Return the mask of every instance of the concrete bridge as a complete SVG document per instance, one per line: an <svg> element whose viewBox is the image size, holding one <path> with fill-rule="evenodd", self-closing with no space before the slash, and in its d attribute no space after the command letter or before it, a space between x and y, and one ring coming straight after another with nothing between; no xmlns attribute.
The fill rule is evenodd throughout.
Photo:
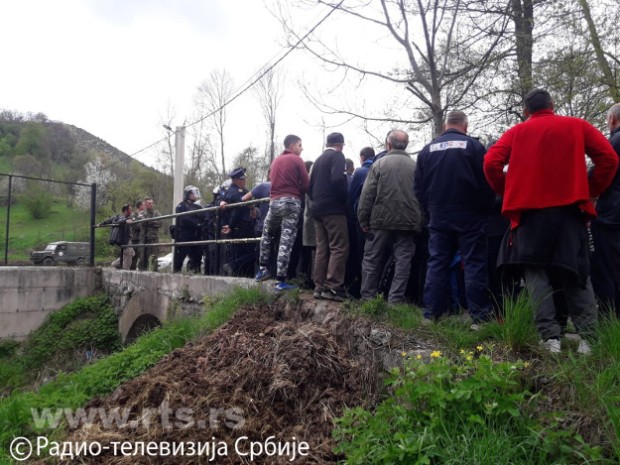
<svg viewBox="0 0 620 465"><path fill-rule="evenodd" d="M124 341L131 340L145 330L177 316L195 314L202 311L201 301L206 296L214 296L230 292L233 288L254 286L255 282L250 279L196 275L192 276L178 274L126 271L112 268L56 267L0 267L0 339L10 338L23 339L32 331L38 328L50 314L79 297L91 296L100 293L107 293L119 314L119 331Z"/></svg>

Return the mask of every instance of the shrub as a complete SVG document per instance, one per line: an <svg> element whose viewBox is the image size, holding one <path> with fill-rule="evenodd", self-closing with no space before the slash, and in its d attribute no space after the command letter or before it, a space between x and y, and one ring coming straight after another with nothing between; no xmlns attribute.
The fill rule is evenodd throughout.
<svg viewBox="0 0 620 465"><path fill-rule="evenodd" d="M491 356L484 354L482 345L472 352L461 351L461 355L455 362L446 358L438 351L433 352L427 362L420 356L405 359L403 368L393 370L387 380L391 395L379 404L373 412L359 408L347 410L342 418L336 420L334 436L338 443L336 452L346 454L346 464L438 464L469 463L473 464L558 463L584 463L588 457L599 458L600 451L585 444L571 431L562 431L558 425L544 426L535 419L536 397L524 387L524 373L530 365L526 362L494 362Z"/></svg>

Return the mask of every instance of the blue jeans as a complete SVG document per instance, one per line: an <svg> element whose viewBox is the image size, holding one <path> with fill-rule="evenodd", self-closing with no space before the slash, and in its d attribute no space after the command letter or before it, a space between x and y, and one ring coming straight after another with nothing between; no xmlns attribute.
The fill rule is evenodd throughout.
<svg viewBox="0 0 620 465"><path fill-rule="evenodd" d="M451 263L457 251L461 253L464 265L465 294L469 312L474 322L480 322L488 320L491 315L491 309L488 291L486 219L486 217L477 222L473 222L465 227L460 224L448 225L444 223L439 227L433 226L429 227L429 256L424 293L424 317L430 319L436 319L443 315L448 309L449 302L450 268Z"/></svg>

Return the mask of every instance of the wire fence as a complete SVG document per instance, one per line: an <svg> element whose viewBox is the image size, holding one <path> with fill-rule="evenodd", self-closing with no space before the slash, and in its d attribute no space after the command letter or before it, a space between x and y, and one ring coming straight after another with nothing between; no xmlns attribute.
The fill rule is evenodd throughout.
<svg viewBox="0 0 620 465"><path fill-rule="evenodd" d="M4 266L29 264L48 265L62 264L73 265L89 264L94 267L95 241L93 226L95 222L97 187L95 183L90 184L4 173L0 173L0 209L6 209L2 217L6 222L0 230L0 242L3 246Z"/></svg>

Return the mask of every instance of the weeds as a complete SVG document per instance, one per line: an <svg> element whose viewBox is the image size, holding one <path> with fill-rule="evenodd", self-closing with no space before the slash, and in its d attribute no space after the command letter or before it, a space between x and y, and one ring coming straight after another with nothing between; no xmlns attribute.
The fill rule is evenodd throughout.
<svg viewBox="0 0 620 465"><path fill-rule="evenodd" d="M43 385L38 392L15 392L10 396L0 400L0 416L3 420L0 424L0 457L6 455L6 449L13 438L20 436L31 436L35 434L32 423L31 409L54 408L77 408L82 406L93 397L107 395L127 380L134 378L156 363L164 356L198 335L212 331L227 321L239 307L250 305L260 305L267 302L269 297L258 289L237 289L227 297L217 301L209 300L211 305L203 316L169 322L137 339L136 342L121 351L100 359L72 374L60 374L52 381Z"/></svg>

